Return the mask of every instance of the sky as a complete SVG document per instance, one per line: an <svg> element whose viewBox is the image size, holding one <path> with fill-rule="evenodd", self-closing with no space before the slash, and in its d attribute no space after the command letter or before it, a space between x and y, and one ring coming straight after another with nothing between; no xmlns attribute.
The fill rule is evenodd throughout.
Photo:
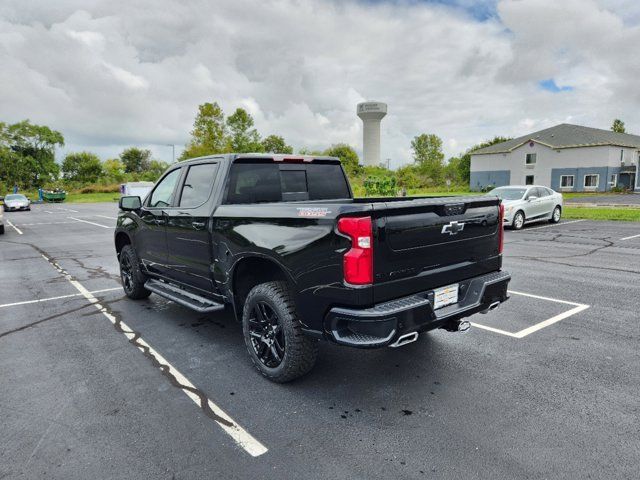
<svg viewBox="0 0 640 480"><path fill-rule="evenodd" d="M218 0L212 1L148 0L3 0L0 4L0 122L16 122L27 118L62 132L67 142L59 157L69 151L90 150L105 158L114 157L127 146L150 148L156 158L171 162L174 143L177 156L188 139L199 103L216 100L228 114L240 106L251 112L261 135L280 134L295 148L323 149L335 143L347 143L362 152L362 122L356 115L356 103L367 100L387 102L388 114L382 122L381 155L395 167L411 161L411 138L421 133L434 133L442 138L447 158L496 135L517 136L564 122L608 129L615 117L624 120L629 132L640 134L640 0L439 0L423 1L345 0Z"/></svg>

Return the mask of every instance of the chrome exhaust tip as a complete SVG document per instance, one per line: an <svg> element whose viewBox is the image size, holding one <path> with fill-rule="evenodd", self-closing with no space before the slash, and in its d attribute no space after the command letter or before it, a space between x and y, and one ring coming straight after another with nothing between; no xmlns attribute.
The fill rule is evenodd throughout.
<svg viewBox="0 0 640 480"><path fill-rule="evenodd" d="M480 312L482 314L487 314L488 312L493 310L499 306L501 302L500 301L496 301L496 302L491 303L488 308Z"/></svg>
<svg viewBox="0 0 640 480"><path fill-rule="evenodd" d="M406 334L402 335L393 343L389 345L389 347L394 348L400 347L416 341L417 340L419 335L418 332L413 332Z"/></svg>
<svg viewBox="0 0 640 480"><path fill-rule="evenodd" d="M466 320L463 320L458 323L458 332L463 333L465 333L469 331L471 327L471 323L470 322Z"/></svg>

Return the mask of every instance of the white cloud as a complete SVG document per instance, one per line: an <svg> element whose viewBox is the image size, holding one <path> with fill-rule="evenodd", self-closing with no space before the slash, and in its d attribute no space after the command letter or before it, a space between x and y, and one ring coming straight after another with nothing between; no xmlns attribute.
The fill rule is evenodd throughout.
<svg viewBox="0 0 640 480"><path fill-rule="evenodd" d="M71 148L94 149L104 155L113 155L126 144L157 145L157 154L167 160L171 149L163 145L186 143L198 104L216 99L228 113L242 105L253 114L261 134L279 133L296 147L322 148L341 141L361 148L361 123L355 114L355 104L368 98L388 102L389 114L382 122L382 155L396 165L410 160L410 138L425 131L442 136L448 156L495 135L517 135L565 121L607 128L615 116L625 119L628 128L640 133L637 106L640 101L640 54L633 49L640 44L640 12L630 0L564 0L503 0L495 7L499 17L480 22L459 8L412 2L384 3L278 0L229 0L182 2L175 0L90 0L34 1L4 0L0 8L0 100L2 122L28 118L63 131ZM575 89L555 94L541 89L538 82L551 78Z"/></svg>

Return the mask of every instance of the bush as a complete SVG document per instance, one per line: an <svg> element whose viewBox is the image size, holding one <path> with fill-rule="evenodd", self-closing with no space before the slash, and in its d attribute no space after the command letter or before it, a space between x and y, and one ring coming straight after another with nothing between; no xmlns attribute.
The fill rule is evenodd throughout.
<svg viewBox="0 0 640 480"><path fill-rule="evenodd" d="M364 184L365 192L366 196L394 196L397 188L397 184L395 176L370 176L365 179Z"/></svg>
<svg viewBox="0 0 640 480"><path fill-rule="evenodd" d="M120 193L120 184L100 185L94 184L92 185L86 186L80 189L79 193L85 194L92 193Z"/></svg>

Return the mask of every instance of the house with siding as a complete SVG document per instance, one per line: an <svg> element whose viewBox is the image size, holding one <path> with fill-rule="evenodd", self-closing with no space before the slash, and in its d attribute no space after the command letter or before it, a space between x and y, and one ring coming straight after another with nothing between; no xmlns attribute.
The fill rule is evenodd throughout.
<svg viewBox="0 0 640 480"><path fill-rule="evenodd" d="M534 184L547 186L559 192L609 191L613 188L620 187L640 192L640 136L569 124L562 124L474 151L471 155L470 178L470 186L473 191L493 186Z"/></svg>

